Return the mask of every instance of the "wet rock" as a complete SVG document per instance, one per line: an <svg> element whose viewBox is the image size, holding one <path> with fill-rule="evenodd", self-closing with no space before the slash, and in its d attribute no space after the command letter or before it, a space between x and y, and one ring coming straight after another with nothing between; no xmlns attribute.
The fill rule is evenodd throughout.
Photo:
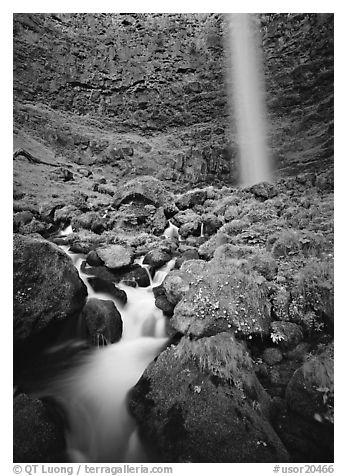
<svg viewBox="0 0 347 476"><path fill-rule="evenodd" d="M296 370L289 383L286 390L286 401L289 408L295 413L310 420L315 420L321 423L326 422L333 424L333 420L334 414L333 410L334 388L334 350L333 343L321 348L317 354L305 362L300 368Z"/></svg>
<svg viewBox="0 0 347 476"><path fill-rule="evenodd" d="M166 276L162 284L166 296L169 302L174 305L178 304L178 303L189 289L189 277L186 273L177 270L173 270Z"/></svg>
<svg viewBox="0 0 347 476"><path fill-rule="evenodd" d="M86 257L86 262L91 266L102 266L103 264L103 262L99 257L95 250L93 250L89 252Z"/></svg>
<svg viewBox="0 0 347 476"><path fill-rule="evenodd" d="M40 400L35 399L25 394L21 394L14 398L13 411L13 461L16 463L55 463L65 461L65 447L64 426L56 411L46 403Z"/></svg>
<svg viewBox="0 0 347 476"><path fill-rule="evenodd" d="M117 342L121 337L123 328L123 324L120 313L112 301L98 299L96 298L90 298L85 305L81 313L82 322L85 322L87 337L91 345L100 346Z"/></svg>
<svg viewBox="0 0 347 476"><path fill-rule="evenodd" d="M113 283L117 282L119 280L116 274L106 267L104 266L87 267L86 265L86 261L82 261L80 268L81 271L85 274L90 276L97 277L101 279L109 281Z"/></svg>
<svg viewBox="0 0 347 476"><path fill-rule="evenodd" d="M202 216L202 220L203 226L202 233L203 231L203 236L208 236L212 235L217 232L217 231L222 225L223 224L221 220L215 215L211 213L203 215Z"/></svg>
<svg viewBox="0 0 347 476"><path fill-rule="evenodd" d="M126 283L128 285L132 285L129 283L134 283L134 284L139 286L140 287L148 287L150 284L150 279L146 270L141 266L137 264L134 264L131 269L131 270L122 275L122 281Z"/></svg>
<svg viewBox="0 0 347 476"><path fill-rule="evenodd" d="M277 343L282 350L289 350L294 348L297 344L303 340L303 335L301 327L295 323L282 321L273 321L271 324L271 337L273 341Z"/></svg>
<svg viewBox="0 0 347 476"><path fill-rule="evenodd" d="M125 291L120 289L111 282L98 277L91 277L87 278L89 283L95 292L99 292L108 294L118 300L124 305L127 301L127 296Z"/></svg>
<svg viewBox="0 0 347 476"><path fill-rule="evenodd" d="M123 268L129 266L133 262L134 256L133 251L129 248L124 247L120 245L107 245L104 247L96 249L96 253L106 266L111 269L116 269Z"/></svg>
<svg viewBox="0 0 347 476"><path fill-rule="evenodd" d="M171 255L167 253L167 252L160 249L156 249L158 250L153 250L146 254L144 258L143 263L148 265L152 268L151 269L155 270L161 267L166 263L171 260Z"/></svg>
<svg viewBox="0 0 347 476"><path fill-rule="evenodd" d="M263 462L288 461L288 454L267 419L269 399L254 373L250 359L243 345L239 343L230 335L225 333L209 338L204 338L194 342L184 337L178 344L167 349L149 366L130 394L130 408L139 426L139 433L143 443L157 461L186 462L200 463L205 462Z"/></svg>
<svg viewBox="0 0 347 476"><path fill-rule="evenodd" d="M59 247L42 238L38 239L20 235L14 235L14 335L15 341L21 341L46 328L50 323L63 320L76 313L83 307L87 293L86 287L79 277L78 273L71 260Z"/></svg>
<svg viewBox="0 0 347 476"><path fill-rule="evenodd" d="M157 308L161 309L166 316L170 317L173 315L174 309L174 304L170 303L166 296L163 294L158 296L157 296L155 300L155 304Z"/></svg>
<svg viewBox="0 0 347 476"><path fill-rule="evenodd" d="M262 359L263 359L265 363L271 366L276 364L282 361L283 357L283 355L281 351L277 348L268 348L266 349L265 349L262 355Z"/></svg>

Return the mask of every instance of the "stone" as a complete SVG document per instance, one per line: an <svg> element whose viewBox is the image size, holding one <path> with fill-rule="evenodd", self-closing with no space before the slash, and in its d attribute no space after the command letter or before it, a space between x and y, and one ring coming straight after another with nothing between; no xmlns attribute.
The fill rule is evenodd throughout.
<svg viewBox="0 0 347 476"><path fill-rule="evenodd" d="M83 306L87 295L87 290L71 260L58 246L44 239L33 238L15 234L14 239L14 266L13 270L14 288L14 341L22 341L33 335L38 333L54 322L62 321L78 313Z"/></svg>
<svg viewBox="0 0 347 476"><path fill-rule="evenodd" d="M18 230L21 225L25 225L31 222L34 217L33 213L29 211L20 211L22 212L15 213L13 219L13 225L15 233Z"/></svg>
<svg viewBox="0 0 347 476"><path fill-rule="evenodd" d="M87 264L91 266L102 266L103 264L103 262L99 257L95 250L92 250L87 254L86 259Z"/></svg>
<svg viewBox="0 0 347 476"><path fill-rule="evenodd" d="M124 247L120 245L107 245L104 247L96 249L96 253L103 262L105 266L111 269L117 269L127 267L133 262L134 256L133 251L129 248Z"/></svg>
<svg viewBox="0 0 347 476"><path fill-rule="evenodd" d="M98 213L93 211L88 211L90 212L83 213L73 218L71 222L72 229L78 232L82 229L86 229L98 234L102 233L106 229L105 222L99 215Z"/></svg>
<svg viewBox="0 0 347 476"><path fill-rule="evenodd" d="M223 223L222 222L217 216L212 213L202 215L202 224L203 222L202 235L205 236L210 236L217 232L217 230L221 227Z"/></svg>
<svg viewBox="0 0 347 476"><path fill-rule="evenodd" d="M259 183L254 185L249 189L254 195L257 198L264 200L270 199L278 195L278 191L276 187L272 184L267 182L261 182Z"/></svg>
<svg viewBox="0 0 347 476"><path fill-rule="evenodd" d="M152 270L156 270L161 267L166 263L171 260L171 255L167 253L167 252L160 249L155 249L146 254L143 261L143 264L146 264L150 266Z"/></svg>
<svg viewBox="0 0 347 476"><path fill-rule="evenodd" d="M166 276L162 284L165 294L169 302L175 306L182 299L184 295L189 289L189 277L186 273L177 270L173 270Z"/></svg>
<svg viewBox="0 0 347 476"><path fill-rule="evenodd" d="M111 282L98 277L90 277L86 279L91 286L95 292L108 294L118 300L121 304L125 305L127 301L127 296L125 291L120 289Z"/></svg>
<svg viewBox="0 0 347 476"><path fill-rule="evenodd" d="M121 280L127 284L128 285L132 285L129 283L134 283L135 288L137 284L140 287L148 287L150 284L150 279L147 271L141 266L137 264L132 265L132 266L130 270L123 274Z"/></svg>
<svg viewBox="0 0 347 476"><path fill-rule="evenodd" d="M95 346L104 346L118 341L121 337L123 328L123 324L120 313L113 302L109 300L103 300L95 298L89 298L81 313L81 320L85 325L88 341Z"/></svg>
<svg viewBox="0 0 347 476"><path fill-rule="evenodd" d="M263 353L262 356L263 361L267 364L271 366L276 364L282 361L283 357L283 355L281 351L277 348L266 348Z"/></svg>
<svg viewBox="0 0 347 476"><path fill-rule="evenodd" d="M288 461L288 453L268 421L269 398L254 373L251 361L243 344L236 341L230 334L223 333L212 337L191 341L185 337L176 345L168 348L148 367L139 381L130 393L130 409L137 422L141 441L158 462L190 463L265 462Z"/></svg>
<svg viewBox="0 0 347 476"><path fill-rule="evenodd" d="M174 306L167 298L164 294L157 296L155 300L155 306L163 311L164 315L171 317L173 314L174 310Z"/></svg>
<svg viewBox="0 0 347 476"><path fill-rule="evenodd" d="M175 198L175 203L179 210L191 209L196 205L202 205L207 198L207 190L203 189L195 189L180 195Z"/></svg>
<svg viewBox="0 0 347 476"><path fill-rule="evenodd" d="M113 206L118 209L122 203L128 203L135 202L143 204L151 204L157 207L163 207L165 213L168 217L173 215L178 210L171 195L165 188L161 181L150 176L143 176L141 177L137 177L129 181L117 188L114 198Z"/></svg>
<svg viewBox="0 0 347 476"><path fill-rule="evenodd" d="M66 447L64 433L64 426L56 411L46 403L23 393L14 398L13 409L13 463L55 463L65 461L65 453Z"/></svg>
<svg viewBox="0 0 347 476"><path fill-rule="evenodd" d="M195 268L187 269L186 265L193 262L186 261L179 272L188 271L188 275L183 282L189 283L189 288L176 306L171 322L172 326L179 332L197 337L213 335L224 331L241 335L252 339L252 334L267 336L270 332L270 303L268 299L268 292L266 281L260 276L251 272L246 273L237 267L215 259L205 265L199 273Z"/></svg>

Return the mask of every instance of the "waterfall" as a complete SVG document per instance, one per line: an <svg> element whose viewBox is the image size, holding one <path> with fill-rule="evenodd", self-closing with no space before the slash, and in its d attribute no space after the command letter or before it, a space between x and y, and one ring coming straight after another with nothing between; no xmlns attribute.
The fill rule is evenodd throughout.
<svg viewBox="0 0 347 476"><path fill-rule="evenodd" d="M228 14L228 20L229 28L226 45L227 54L231 56L231 67L227 78L229 106L235 115L240 157L240 181L242 185L247 186L263 181L271 181L271 161L266 141L267 129L265 102L265 88L263 74L262 52L260 42L260 33L257 29L255 15L244 13L240 14Z"/></svg>

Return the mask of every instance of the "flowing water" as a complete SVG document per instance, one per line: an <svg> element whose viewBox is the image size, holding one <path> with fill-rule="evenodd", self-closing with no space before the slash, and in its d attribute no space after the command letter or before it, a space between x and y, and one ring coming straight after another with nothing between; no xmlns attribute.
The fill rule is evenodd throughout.
<svg viewBox="0 0 347 476"><path fill-rule="evenodd" d="M175 263L174 259L157 271L152 280L150 276L150 286L146 288L132 288L121 283L117 285L127 293L128 301L124 305L106 293L95 292L88 283L87 276L80 269L84 256L70 253L67 246L60 247L70 256L88 290L88 297L113 300L122 316L123 324L123 335L118 343L91 350L80 358L77 365L51 378L44 388L33 393L38 397L51 396L63 407L67 415L68 425L66 436L69 459L73 462L146 462L147 458L138 437L135 423L127 409L127 394L140 378L145 369L164 347L168 339L165 329L165 318L162 311L155 307L155 300L152 290L161 283ZM166 232L167 237L175 236L177 228L170 224ZM72 228L68 227L60 236L72 233ZM135 261L145 267L142 263L143 257Z"/></svg>
<svg viewBox="0 0 347 476"><path fill-rule="evenodd" d="M231 64L229 68L229 73L227 78L229 105L235 116L240 154L240 184L249 186L262 181L271 181L271 160L267 144L267 121L265 103L265 90L261 44L259 29L256 24L256 16L248 13L228 14L229 30L226 35L227 40L225 46L227 53L231 58Z"/></svg>

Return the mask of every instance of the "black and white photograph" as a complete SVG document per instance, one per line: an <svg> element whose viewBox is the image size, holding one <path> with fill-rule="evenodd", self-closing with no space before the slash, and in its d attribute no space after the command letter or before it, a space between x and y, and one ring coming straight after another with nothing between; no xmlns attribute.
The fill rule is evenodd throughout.
<svg viewBox="0 0 347 476"><path fill-rule="evenodd" d="M334 17L334 13L216 13L211 2L210 13L145 13L117 13L117 1L111 13L73 13L13 13L13 198L9 206L13 213L13 353L7 355L8 363L13 359L13 466L14 474L72 474L103 473L150 472L176 474L175 463L271 463L267 474L290 472L334 473Z"/></svg>

